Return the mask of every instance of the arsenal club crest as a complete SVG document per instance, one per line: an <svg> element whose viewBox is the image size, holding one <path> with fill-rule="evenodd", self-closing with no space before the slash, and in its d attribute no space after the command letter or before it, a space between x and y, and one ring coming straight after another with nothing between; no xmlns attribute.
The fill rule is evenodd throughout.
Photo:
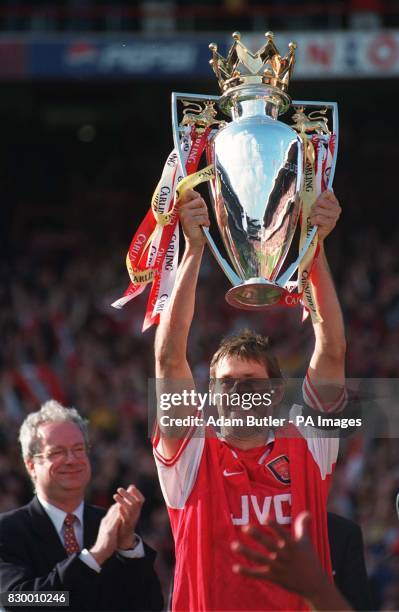
<svg viewBox="0 0 399 612"><path fill-rule="evenodd" d="M286 455L282 455L267 463L265 467L269 469L279 482L287 485L291 483L288 457Z"/></svg>

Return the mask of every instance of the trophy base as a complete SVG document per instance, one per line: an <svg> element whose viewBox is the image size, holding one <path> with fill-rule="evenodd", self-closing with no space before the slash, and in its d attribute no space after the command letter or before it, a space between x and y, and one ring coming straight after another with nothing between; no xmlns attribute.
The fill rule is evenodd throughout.
<svg viewBox="0 0 399 612"><path fill-rule="evenodd" d="M262 278L255 278L233 287L226 293L225 299L230 305L240 309L253 310L260 310L265 309L270 306L279 303L281 297L286 291L284 288L272 282Z"/></svg>

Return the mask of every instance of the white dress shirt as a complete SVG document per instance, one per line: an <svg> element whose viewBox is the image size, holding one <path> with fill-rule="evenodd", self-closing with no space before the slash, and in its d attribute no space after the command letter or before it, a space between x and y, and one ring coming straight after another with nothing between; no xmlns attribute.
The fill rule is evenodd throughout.
<svg viewBox="0 0 399 612"><path fill-rule="evenodd" d="M52 522L64 546L64 522L67 512L66 512L44 500L41 496L37 495L38 499ZM83 547L83 523L84 501L82 501L76 509L72 513L76 518L73 526L76 538L81 548ZM133 549L121 550L116 551L122 556L128 558L144 558L145 552L142 540L136 533L137 543ZM92 569L99 573L101 571L101 567L87 549L83 548L79 554L79 558Z"/></svg>

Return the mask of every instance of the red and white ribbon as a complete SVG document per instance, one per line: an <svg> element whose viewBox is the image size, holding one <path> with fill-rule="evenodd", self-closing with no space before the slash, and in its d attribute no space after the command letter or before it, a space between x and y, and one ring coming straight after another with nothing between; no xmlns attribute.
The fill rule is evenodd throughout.
<svg viewBox="0 0 399 612"><path fill-rule="evenodd" d="M161 177L153 196L151 207L135 234L131 243L126 260L128 271L131 279L131 283L123 296L111 305L116 308L121 308L132 299L142 293L148 283L152 283L143 326L143 331L152 325L158 323L160 314L168 305L175 281L178 263L179 249L179 227L175 195L177 186L184 176L179 161L178 153L174 149L166 161ZM183 134L180 145L187 175L195 172L207 142L209 130L199 133L192 128Z"/></svg>

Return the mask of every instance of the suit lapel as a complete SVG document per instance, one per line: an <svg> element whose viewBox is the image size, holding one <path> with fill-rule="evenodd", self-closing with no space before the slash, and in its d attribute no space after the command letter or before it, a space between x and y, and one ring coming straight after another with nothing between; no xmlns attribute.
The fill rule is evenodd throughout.
<svg viewBox="0 0 399 612"><path fill-rule="evenodd" d="M28 506L29 513L31 521L31 529L34 535L37 539L37 545L50 564L52 566L67 557L65 549L57 532L51 520L42 506L36 496L35 496ZM89 549L93 545L96 540L101 519L106 512L92 506L85 504L83 516L83 527L84 547Z"/></svg>
<svg viewBox="0 0 399 612"><path fill-rule="evenodd" d="M84 509L83 517L84 527L84 547L88 549L92 547L96 540L102 516L106 511L102 512L98 508L85 504Z"/></svg>
<svg viewBox="0 0 399 612"><path fill-rule="evenodd" d="M36 496L35 496L28 507L31 520L31 527L32 531L38 540L38 545L43 555L48 561L51 566L66 558L66 551L54 526L51 520L42 506Z"/></svg>

